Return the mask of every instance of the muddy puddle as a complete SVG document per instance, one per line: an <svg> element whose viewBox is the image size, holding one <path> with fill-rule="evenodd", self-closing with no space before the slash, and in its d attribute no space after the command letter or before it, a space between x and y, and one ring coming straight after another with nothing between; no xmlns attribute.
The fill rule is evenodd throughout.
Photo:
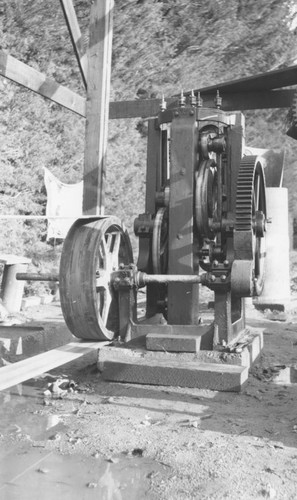
<svg viewBox="0 0 297 500"><path fill-rule="evenodd" d="M55 499L72 500L96 499L105 500L138 500L142 498L148 498L147 493L149 489L150 480L153 476L158 474L162 466L146 458L124 457L119 457L117 463L111 463L101 459L76 455L61 455L54 452L30 448L32 449L14 451L4 454L0 452L0 498L7 500L21 500L33 499L51 500Z"/></svg>
<svg viewBox="0 0 297 500"><path fill-rule="evenodd" d="M21 385L13 387L10 391L0 392L0 434L3 446L0 446L0 498L4 500L32 500L36 499L49 500L82 500L86 499L113 500L138 500L142 498L150 498L148 493L151 481L155 476L166 473L164 465L142 456L141 450L131 455L121 454L108 460L100 456L86 456L78 454L65 455L34 445L38 442L50 439L58 433L67 432L67 426L61 421L59 416L54 414L46 414L41 411L42 391L35 385Z"/></svg>
<svg viewBox="0 0 297 500"><path fill-rule="evenodd" d="M42 397L42 391L35 386L20 384L8 390L0 392L0 434L3 436L18 437L18 435L26 436L30 439L39 440L48 438L53 430L61 431L66 429L58 415L44 415L41 409Z"/></svg>

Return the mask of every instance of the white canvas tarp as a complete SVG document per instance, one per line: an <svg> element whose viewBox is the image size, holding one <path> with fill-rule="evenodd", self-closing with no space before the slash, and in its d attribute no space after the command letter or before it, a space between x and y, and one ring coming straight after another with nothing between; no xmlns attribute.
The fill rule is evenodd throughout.
<svg viewBox="0 0 297 500"><path fill-rule="evenodd" d="M73 184L66 184L62 182L56 177L44 166L44 180L47 193L47 197L46 214L48 218L47 241L53 238L56 239L64 239L70 227L75 220L82 215L83 181Z"/></svg>

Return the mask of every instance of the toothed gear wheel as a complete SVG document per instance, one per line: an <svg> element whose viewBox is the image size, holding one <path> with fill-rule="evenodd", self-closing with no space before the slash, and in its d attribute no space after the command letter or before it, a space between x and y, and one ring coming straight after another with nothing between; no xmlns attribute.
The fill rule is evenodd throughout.
<svg viewBox="0 0 297 500"><path fill-rule="evenodd" d="M295 127L297 127L297 92L295 92L293 98L291 107L292 111L292 116L293 122Z"/></svg>
<svg viewBox="0 0 297 500"><path fill-rule="evenodd" d="M286 120L286 125L288 126L288 130L286 132L287 135L292 138L296 140L297 138L297 91L295 91L293 97L292 102L287 115Z"/></svg>
<svg viewBox="0 0 297 500"><path fill-rule="evenodd" d="M261 163L257 160L257 156L246 156L241 161L238 173L236 201L235 226L234 240L235 250L235 259L249 261L253 261L252 274L253 288L250 295L260 295L264 285L265 242L266 220L266 208L265 181L263 168Z"/></svg>

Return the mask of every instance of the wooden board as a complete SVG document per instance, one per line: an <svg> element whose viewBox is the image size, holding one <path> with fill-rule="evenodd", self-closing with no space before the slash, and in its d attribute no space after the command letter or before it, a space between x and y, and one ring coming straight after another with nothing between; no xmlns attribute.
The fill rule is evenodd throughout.
<svg viewBox="0 0 297 500"><path fill-rule="evenodd" d="M213 85L208 87L200 88L201 93L208 93L217 91L230 93L237 92L249 92L253 91L277 89L290 86L297 84L297 65L280 69L248 77L240 78L240 79Z"/></svg>
<svg viewBox="0 0 297 500"><path fill-rule="evenodd" d="M73 91L67 88L33 68L0 50L0 75L7 78L16 83L50 100L83 117L86 117L86 99ZM223 94L223 104L222 108L227 111L256 109L277 108L286 108L290 107L295 91L292 89L279 90L250 92L240 92ZM109 103L109 119L115 119L134 118L141 117L143 118L156 116L160 110L161 99L150 99L146 100L132 100L112 102ZM207 107L214 107L213 99L215 94L208 90L209 93L203 95L203 104ZM166 99L168 106L176 106L178 101L174 96Z"/></svg>
<svg viewBox="0 0 297 500"><path fill-rule="evenodd" d="M112 39L112 26L113 8L114 4L113 0L94 0L91 9L89 36L87 93L85 145L84 166L83 211L84 215L90 214L95 215L104 215L104 197L108 126L111 61Z"/></svg>
<svg viewBox="0 0 297 500"><path fill-rule="evenodd" d="M70 36L73 47L79 67L82 77L85 88L87 87L87 54L84 45L82 36L80 30L72 0L60 0L60 2Z"/></svg>
<svg viewBox="0 0 297 500"><path fill-rule="evenodd" d="M57 82L17 59L1 51L0 52L0 75L1 75L46 98L57 103L81 116L85 116L85 99Z"/></svg>
<svg viewBox="0 0 297 500"><path fill-rule="evenodd" d="M228 111L262 109L287 108L291 106L294 93L294 89L274 90L247 92L222 93L223 102L222 109ZM153 117L157 115L160 109L161 99L149 99L147 100L137 100L110 102L110 110L109 115L110 119L145 117ZM203 94L203 105L206 107L214 108L214 99L216 92L210 90L208 94ZM168 108L178 106L178 100L174 97L170 97L166 99Z"/></svg>
<svg viewBox="0 0 297 500"><path fill-rule="evenodd" d="M40 375L48 371L74 360L92 351L97 350L109 344L109 342L72 342L65 345L15 363L0 368L0 390L3 390Z"/></svg>

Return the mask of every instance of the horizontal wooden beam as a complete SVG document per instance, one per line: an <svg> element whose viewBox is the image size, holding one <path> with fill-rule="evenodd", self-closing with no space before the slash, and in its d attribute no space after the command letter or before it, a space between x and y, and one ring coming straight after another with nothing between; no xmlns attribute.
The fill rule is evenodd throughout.
<svg viewBox="0 0 297 500"><path fill-rule="evenodd" d="M250 92L242 91L244 92L221 93L222 100L222 109L226 111L247 110L263 109L286 108L291 106L295 90L269 90L265 91L259 91ZM201 94L204 106L214 106L214 98L216 94L203 94L203 91Z"/></svg>
<svg viewBox="0 0 297 500"><path fill-rule="evenodd" d="M149 99L147 100L130 100L124 101L110 102L109 113L109 118L112 119L126 118L147 117L152 117L157 115L160 110L161 99ZM167 103L174 103L178 104L178 100L174 98L167 99Z"/></svg>
<svg viewBox="0 0 297 500"><path fill-rule="evenodd" d="M86 117L86 99L69 89L59 84L38 71L13 57L0 50L0 74L14 82L19 84L68 109L83 117ZM283 108L290 108L295 90L274 90L230 93L222 92L223 104L222 108L227 111L242 110ZM147 100L133 100L110 102L109 107L109 119L115 119L134 118L141 117L143 118L156 116L160 109L161 99L151 99ZM206 92L202 91L203 103L205 107L214 107L214 102L215 92ZM174 107L178 105L178 101L177 97L171 97L166 99L168 107Z"/></svg>
<svg viewBox="0 0 297 500"><path fill-rule="evenodd" d="M56 103L81 116L85 116L86 99L78 95L78 94L59 84L57 82L31 67L15 58L1 51L0 52L0 74L6 78Z"/></svg>
<svg viewBox="0 0 297 500"><path fill-rule="evenodd" d="M222 109L226 111L262 109L285 108L290 107L295 90L269 90L267 91L231 93L222 93L221 96L223 100ZM145 117L149 117L156 116L160 109L161 99L151 99L149 100L141 100L110 102L110 108L109 115L110 119ZM216 92L201 95L203 100L203 105L207 107L214 107L214 99ZM174 107L178 105L178 100L175 96L165 100L168 108Z"/></svg>
<svg viewBox="0 0 297 500"><path fill-rule="evenodd" d="M248 92L269 90L276 89L297 85L297 65L296 65L255 75L217 84L207 87L194 90L194 92L200 91L204 93L210 93L218 91L223 92Z"/></svg>

